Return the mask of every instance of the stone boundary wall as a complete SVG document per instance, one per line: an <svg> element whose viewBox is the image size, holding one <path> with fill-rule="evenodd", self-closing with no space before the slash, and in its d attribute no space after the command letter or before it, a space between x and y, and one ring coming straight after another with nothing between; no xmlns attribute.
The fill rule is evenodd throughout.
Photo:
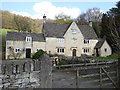
<svg viewBox="0 0 120 90"><path fill-rule="evenodd" d="M48 57L50 56L43 55L40 59L36 60L12 60L2 61L2 64L0 64L1 69L0 76L0 88L4 88L2 89L7 88L41 88L41 75L43 75L44 70L41 70L41 62L45 60L45 61L49 61L50 58ZM51 62L47 62L49 63Z"/></svg>

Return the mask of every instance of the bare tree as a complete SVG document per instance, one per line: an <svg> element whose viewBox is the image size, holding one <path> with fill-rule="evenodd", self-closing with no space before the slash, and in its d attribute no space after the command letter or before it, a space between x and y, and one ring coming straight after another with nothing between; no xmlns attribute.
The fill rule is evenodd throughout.
<svg viewBox="0 0 120 90"><path fill-rule="evenodd" d="M88 11L78 16L77 21L80 22L87 22L92 21L93 22L97 22L101 21L103 13L101 12L99 8L91 8L93 9L88 9Z"/></svg>

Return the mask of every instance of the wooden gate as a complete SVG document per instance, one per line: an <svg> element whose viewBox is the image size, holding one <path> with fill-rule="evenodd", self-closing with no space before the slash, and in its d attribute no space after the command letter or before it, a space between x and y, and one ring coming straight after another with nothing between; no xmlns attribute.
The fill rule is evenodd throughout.
<svg viewBox="0 0 120 90"><path fill-rule="evenodd" d="M118 73L117 70L118 72L117 68L118 64L117 66L117 61L112 62L114 61L109 62L111 61L107 62L94 63L80 64L73 64L67 65L53 66L53 71L56 72L74 72L74 76L76 77L73 77L73 80L75 84L75 87L74 84L72 88L117 88ZM64 67L66 69L61 69ZM68 77L70 78L72 77L69 77L69 74ZM68 80L67 78L66 81ZM60 84L60 79L59 82ZM61 88L63 88L62 86ZM66 86L65 88L67 88Z"/></svg>

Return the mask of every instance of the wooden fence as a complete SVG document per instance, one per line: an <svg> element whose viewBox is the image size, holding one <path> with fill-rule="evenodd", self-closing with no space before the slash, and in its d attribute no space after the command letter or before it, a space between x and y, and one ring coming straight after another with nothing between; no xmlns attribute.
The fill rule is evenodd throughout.
<svg viewBox="0 0 120 90"><path fill-rule="evenodd" d="M92 88L117 88L118 85L117 84L118 80L117 82L118 78L118 69L117 71L118 61L116 60L112 61L102 62L91 63L77 64L62 65L54 66L53 67L53 71L72 71L76 72L76 88L79 88L80 84L80 79L82 78L86 79L87 78L86 84L87 83L94 83L94 86Z"/></svg>

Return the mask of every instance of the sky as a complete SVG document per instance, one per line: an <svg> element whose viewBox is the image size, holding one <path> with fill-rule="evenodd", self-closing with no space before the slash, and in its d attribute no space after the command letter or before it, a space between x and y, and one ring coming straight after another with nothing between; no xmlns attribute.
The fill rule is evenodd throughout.
<svg viewBox="0 0 120 90"><path fill-rule="evenodd" d="M77 1L75 0L69 2L64 0L65 1L53 1L49 0L47 1L43 0L35 1L29 1L25 0L27 1L25 2L21 0L21 1L18 0L17 2L13 0L14 1L8 1L6 0L1 2L2 5L1 10L9 11L10 12L14 14L25 16L27 16L34 19L42 19L42 18L44 14L48 17L47 18L51 19L55 19L55 16L62 13L66 15L71 16L71 18L76 18L82 13L87 11L87 10L95 7L100 9L100 11L104 13L108 11L113 7L115 7L117 1L118 1L120 0L109 1L107 0L106 2L103 0L101 1L97 0L100 2L96 2L91 0L91 2L88 1L88 2Z"/></svg>

